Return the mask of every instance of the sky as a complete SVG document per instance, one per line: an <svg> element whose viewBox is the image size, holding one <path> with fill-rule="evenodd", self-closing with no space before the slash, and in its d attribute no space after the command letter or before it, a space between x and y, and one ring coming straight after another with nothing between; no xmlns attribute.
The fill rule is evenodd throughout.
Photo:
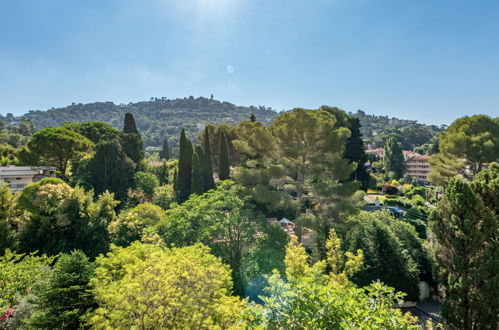
<svg viewBox="0 0 499 330"><path fill-rule="evenodd" d="M371 114L385 115L433 124L449 124L458 117L480 113L499 117L499 0L424 0L412 1L390 0L197 0L0 0L0 113L23 114L30 110L44 110L76 103L103 101L124 103L148 100L152 97L175 98L209 96L238 105L264 105L280 111L296 107L313 108L328 104L353 112L359 109Z"/></svg>

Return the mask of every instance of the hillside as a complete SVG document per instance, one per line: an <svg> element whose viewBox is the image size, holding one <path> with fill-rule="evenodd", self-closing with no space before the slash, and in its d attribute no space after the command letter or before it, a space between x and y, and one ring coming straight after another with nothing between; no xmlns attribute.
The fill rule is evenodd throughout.
<svg viewBox="0 0 499 330"><path fill-rule="evenodd" d="M172 145L176 145L181 128L185 128L188 135L193 138L206 123L221 124L219 123L233 124L249 118L251 114L255 115L259 121L269 125L278 113L266 107L245 107L202 97L196 98L192 97L186 98L169 99L165 98L154 98L149 101L117 105L111 102L100 102L85 104L74 104L61 108L53 108L47 111L31 111L23 115L32 121L36 129L53 126L57 126L65 122L103 121L110 124L118 129L122 129L124 115L127 111L133 114L138 127L142 134L146 146L160 146L164 138L168 137ZM9 121L6 117L0 117L0 120Z"/></svg>
<svg viewBox="0 0 499 330"><path fill-rule="evenodd" d="M361 126L361 133L363 134L364 140L370 147L382 147L388 136L393 136L398 139L404 149L408 150L426 144L433 143L437 134L446 128L445 126L427 125L419 123L415 120L411 120L401 119L385 116L370 115L359 109L356 113L348 113L359 119Z"/></svg>
<svg viewBox="0 0 499 330"><path fill-rule="evenodd" d="M58 126L65 122L103 121L110 124L118 129L122 129L124 114L129 111L134 115L138 128L141 132L146 146L161 146L163 138L168 137L171 147L177 146L180 129L185 128L188 136L195 140L198 132L208 123L218 124L222 123L235 124L242 120L247 120L253 113L263 124L270 124L278 114L270 108L259 106L245 107L202 97L196 98L192 97L186 98L169 99L165 98L153 98L149 101L116 105L111 102L98 102L86 104L74 104L61 108L53 108L46 111L33 110L22 116L30 120L34 125L36 129L53 126ZM432 125L424 125L412 120L397 119L384 116L369 115L360 110L349 114L359 118L365 142L372 146L382 146L387 136L396 136L407 150L430 142L442 128ZM0 120L12 127L19 125L22 117L6 116L0 115Z"/></svg>

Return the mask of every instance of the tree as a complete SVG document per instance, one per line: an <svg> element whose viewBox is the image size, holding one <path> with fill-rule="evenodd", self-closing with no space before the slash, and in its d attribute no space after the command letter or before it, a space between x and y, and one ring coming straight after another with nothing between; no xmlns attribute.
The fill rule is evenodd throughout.
<svg viewBox="0 0 499 330"><path fill-rule="evenodd" d="M443 151L434 155L429 159L429 163L431 167L431 170L428 175L428 181L436 186L446 186L450 179L457 176L465 176L465 163L463 159L460 159L453 155L448 152Z"/></svg>
<svg viewBox="0 0 499 330"><path fill-rule="evenodd" d="M276 329L347 329L351 328L368 329L380 328L401 329L418 329L414 318L407 314L403 315L399 309L392 308L393 304L402 303L403 294L381 284L377 282L363 289L356 288L345 276L337 276L349 274L358 266L361 259L347 253L344 257L338 249L339 244L334 244L335 240L333 236L329 243L328 255L335 255L340 257L328 259L334 263L329 265L332 270L340 259L346 258L344 273L335 273L325 274L326 262L322 261L311 266L307 262L307 256L303 247L294 240L290 242L286 251L286 281L276 272L266 278L270 285L265 289L266 294L262 296L263 304L250 304L247 316L249 323L249 327Z"/></svg>
<svg viewBox="0 0 499 330"><path fill-rule="evenodd" d="M191 186L191 193L200 194L204 193L202 167L200 159L204 158L202 149L200 146L196 146L196 150L193 154L192 163Z"/></svg>
<svg viewBox="0 0 499 330"><path fill-rule="evenodd" d="M171 156L168 144L168 140L166 138L163 142L162 150L160 151L159 156L160 160L169 160Z"/></svg>
<svg viewBox="0 0 499 330"><path fill-rule="evenodd" d="M49 275L47 280L35 287L34 313L27 323L31 327L39 329L80 329L83 325L79 318L89 310L94 309L96 305L90 290L89 282L95 268L88 258L83 252L75 250L69 254L62 254L58 259L52 271Z"/></svg>
<svg viewBox="0 0 499 330"><path fill-rule="evenodd" d="M224 132L220 132L220 146L219 151L220 149L219 160L219 167L218 171L219 173L219 179L222 180L228 180L230 177L230 165L228 147L226 138Z"/></svg>
<svg viewBox="0 0 499 330"><path fill-rule="evenodd" d="M180 138L180 144L179 161L178 168L177 189L177 196L179 203L187 200L191 192L192 159L193 155L193 150L191 142L187 138L183 129Z"/></svg>
<svg viewBox="0 0 499 330"><path fill-rule="evenodd" d="M146 228L155 225L164 219L165 215L164 211L159 206L149 203L144 203L136 206L136 207L122 211L116 219L109 224L108 228L112 242L117 245L126 247L133 242L141 239L145 232Z"/></svg>
<svg viewBox="0 0 499 330"><path fill-rule="evenodd" d="M476 115L469 117L468 116L458 119L450 125L446 132L440 134L440 148L441 152L447 152L455 157L464 159L469 168L474 176L481 171L484 163L489 162L497 161L499 153L499 118L494 118L484 115Z"/></svg>
<svg viewBox="0 0 499 330"><path fill-rule="evenodd" d="M364 144L360 130L361 125L358 118L349 118L348 121L349 124L348 127L351 133L351 134L346 143L345 148L344 157L350 160L350 162L355 162L357 166L350 176L350 179L355 180L361 182L361 186L363 190L367 190L370 184L371 179L365 165L367 161L367 158L364 147Z"/></svg>
<svg viewBox="0 0 499 330"><path fill-rule="evenodd" d="M144 149L143 145L142 138L135 124L134 116L130 113L126 113L125 116L122 140L123 150L128 157L135 163L137 168L140 167L140 163L144 157Z"/></svg>
<svg viewBox="0 0 499 330"><path fill-rule="evenodd" d="M139 132L136 126L135 120L133 115L131 113L127 112L128 113L125 113L124 121L123 132L126 134L138 134Z"/></svg>
<svg viewBox="0 0 499 330"><path fill-rule="evenodd" d="M256 116L253 114L251 114L250 119L251 122L256 122Z"/></svg>
<svg viewBox="0 0 499 330"><path fill-rule="evenodd" d="M385 145L385 153L383 161L384 161L384 168L385 172L389 177L389 179L393 179L397 180L403 177L405 172L406 167L402 149L400 144L397 140L393 138L389 138Z"/></svg>
<svg viewBox="0 0 499 330"><path fill-rule="evenodd" d="M496 164L489 169L479 174L471 184L458 178L451 179L445 191L443 199L439 202L437 207L430 215L430 224L438 243L436 255L437 261L440 267L440 282L444 290L444 299L442 307L442 317L446 326L450 328L471 329L494 329L498 323L497 306L497 288L499 284L499 276L497 271L499 256L499 245L497 241L497 233L499 229L499 218L497 214L497 197L499 193L499 168Z"/></svg>
<svg viewBox="0 0 499 330"><path fill-rule="evenodd" d="M158 178L153 174L152 173L144 172L139 171L135 173L134 178L134 187L135 189L144 193L149 196L152 196L154 193L154 189L160 185Z"/></svg>
<svg viewBox="0 0 499 330"><path fill-rule="evenodd" d="M77 123L66 123L61 127L71 130L84 136L95 144L98 144L102 140L106 140L119 139L122 133L110 125L106 123L94 121L89 122Z"/></svg>
<svg viewBox="0 0 499 330"><path fill-rule="evenodd" d="M208 191L216 187L215 186L213 175L213 163L212 156L211 145L208 128L205 128L204 132L203 147L202 146L203 152L202 164L203 174L203 185L204 191Z"/></svg>
<svg viewBox="0 0 499 330"><path fill-rule="evenodd" d="M165 328L217 328L244 327L239 318L245 305L239 298L230 296L231 290L230 269L217 258L209 253L209 249L201 244L182 248L163 248L159 246L136 242L127 248L113 247L110 253L97 259L99 266L96 271L96 275L91 281L93 292L100 307L95 313L88 315L89 325L98 328Z"/></svg>
<svg viewBox="0 0 499 330"><path fill-rule="evenodd" d="M119 200L125 200L128 188L132 187L135 166L132 160L125 154L119 141L115 140L106 140L102 141L97 145L95 154L81 170L83 176L82 180L94 188L96 194L100 194L106 191L112 191Z"/></svg>
<svg viewBox="0 0 499 330"><path fill-rule="evenodd" d="M246 270L241 265L247 253L258 246L259 242L256 238L258 231L264 236L267 232L265 219L255 211L242 187L229 180L225 180L217 188L200 195L191 195L189 199L180 205L173 204L170 209L166 211L166 217L155 226L155 230L168 246L188 246L200 242L209 246L213 249L213 253L231 266L236 292L241 295L245 284L243 278ZM274 248L279 248L276 240Z"/></svg>
<svg viewBox="0 0 499 330"><path fill-rule="evenodd" d="M34 183L36 189L31 189L30 185L27 186L28 190L22 192L19 205L20 209L28 213L20 224L19 241L19 249L23 252L30 252L37 251L51 255L57 254L61 252L67 253L75 249L80 249L91 258L107 250L109 241L107 229L108 223L114 220L115 214L114 209L117 204L111 193L100 194L95 202L93 192L84 190L80 187L73 188L64 183L60 184L44 183L40 185ZM34 195L32 199L25 198ZM26 192L27 196L23 196Z"/></svg>
<svg viewBox="0 0 499 330"><path fill-rule="evenodd" d="M392 219L388 212L379 212L371 213L363 212L358 215L352 216L348 219L349 225L346 227L344 235L344 246L347 251L354 252L359 249L363 251L365 257L365 261L361 269L356 275L352 277L352 281L360 286L368 285L374 281L380 280L387 285L393 287L398 291L406 292L410 299L418 299L418 287L420 271L418 263L406 251L406 247L398 236L398 232L393 229L395 219ZM418 239L417 234L414 230L412 239Z"/></svg>
<svg viewBox="0 0 499 330"><path fill-rule="evenodd" d="M40 130L31 137L27 145L29 151L28 153L31 157L20 159L32 165L38 165L43 164L55 166L62 178L66 178L66 173L69 161L81 153L89 151L94 144L82 135L65 128L60 127L58 128L45 128Z"/></svg>

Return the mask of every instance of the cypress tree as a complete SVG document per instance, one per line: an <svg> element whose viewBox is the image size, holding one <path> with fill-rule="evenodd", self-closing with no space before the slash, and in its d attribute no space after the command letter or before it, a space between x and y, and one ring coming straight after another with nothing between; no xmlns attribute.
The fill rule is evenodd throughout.
<svg viewBox="0 0 499 330"><path fill-rule="evenodd" d="M229 158L227 141L225 135L225 134L222 130L220 133L220 146L219 151L220 149L219 158L219 179L222 180L226 180L230 178L230 165Z"/></svg>
<svg viewBox="0 0 499 330"><path fill-rule="evenodd" d="M202 151L201 147L197 145L196 150L197 151L193 153L192 160L191 193L200 194L204 193L203 184L202 169L200 159L201 158L199 154L198 155L198 150Z"/></svg>
<svg viewBox="0 0 499 330"><path fill-rule="evenodd" d="M178 179L177 183L178 189L177 194L177 198L180 203L188 199L191 192L192 159L193 151L191 142L187 138L185 134L185 130L182 130L180 140L179 160L178 169Z"/></svg>
<svg viewBox="0 0 499 330"><path fill-rule="evenodd" d="M121 145L117 139L111 140L103 140L97 144L95 153L92 159L88 163L87 177L84 179L94 188L95 194L100 194L108 190L115 193L118 200L125 200L127 190L132 186L135 164L124 152Z"/></svg>
<svg viewBox="0 0 499 330"><path fill-rule="evenodd" d="M212 161L211 148L208 128L205 128L204 134L203 149L202 165L203 173L202 171L203 179L203 186L205 192L211 189L215 188L215 185L213 177L213 168Z"/></svg>
<svg viewBox="0 0 499 330"><path fill-rule="evenodd" d="M138 134L139 132L136 126L136 124L133 115L130 113L126 113L125 116L124 123L123 132L127 134Z"/></svg>
<svg viewBox="0 0 499 330"><path fill-rule="evenodd" d="M389 176L391 176L390 179L395 179L397 180L403 177L406 169L402 148L399 142L393 137L389 137L385 145L384 166L385 173Z"/></svg>
<svg viewBox="0 0 499 330"><path fill-rule="evenodd" d="M176 194L178 191L178 172L177 168L175 168L173 176L173 189Z"/></svg>
<svg viewBox="0 0 499 330"><path fill-rule="evenodd" d="M355 180L360 182L362 186L362 189L366 190L369 186L370 180L370 176L366 169L365 164L367 161L367 157L364 149L364 145L362 137L362 133L360 131L361 124L358 118L349 118L349 127L351 134L349 138L346 143L345 148L344 157L351 162L356 162L357 166L356 170L351 174L350 179Z"/></svg>
<svg viewBox="0 0 499 330"><path fill-rule="evenodd" d="M170 158L170 152L168 144L168 140L166 138L163 142L162 150L160 151L159 156L160 160L169 160Z"/></svg>
<svg viewBox="0 0 499 330"><path fill-rule="evenodd" d="M137 129L133 115L130 113L126 113L125 116L122 141L123 150L130 159L135 162L137 169L139 166L144 157L144 153L143 142L140 134Z"/></svg>

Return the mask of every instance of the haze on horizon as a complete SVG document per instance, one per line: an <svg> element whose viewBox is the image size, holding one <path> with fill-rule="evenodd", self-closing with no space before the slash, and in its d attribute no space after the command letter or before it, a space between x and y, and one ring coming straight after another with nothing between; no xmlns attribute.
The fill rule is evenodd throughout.
<svg viewBox="0 0 499 330"><path fill-rule="evenodd" d="M124 103L147 100L151 97L210 96L239 105L264 105L279 110L297 107L315 108L324 104L333 105L354 113L358 108L370 114L386 115L433 124L448 124L459 117L478 113L499 116L499 1L429 1L318 0L313 3L293 0L145 0L141 1L119 0L72 2L57 0L42 1L0 1L0 113L22 114L30 110L44 110L76 103L103 101Z"/></svg>

